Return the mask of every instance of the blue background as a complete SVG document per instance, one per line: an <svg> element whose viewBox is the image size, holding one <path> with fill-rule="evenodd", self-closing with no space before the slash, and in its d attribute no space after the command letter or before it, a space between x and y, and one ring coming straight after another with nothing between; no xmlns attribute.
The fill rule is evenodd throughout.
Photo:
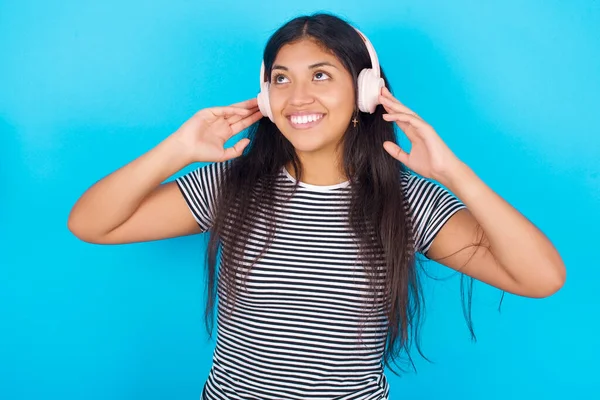
<svg viewBox="0 0 600 400"><path fill-rule="evenodd" d="M65 1L1 0L0 5L0 247L0 399L197 399L211 364L213 345L204 330L203 236L121 246L90 245L78 240L67 230L67 216L74 202L92 183L155 146L200 108L233 103L257 95L261 52L269 35L281 24L300 13L328 10L349 19L372 40L398 98L432 124L450 147L494 189L541 228L559 248L569 270L565 287L553 297L536 300L507 295L498 313L501 292L478 282L475 288L473 316L479 343L471 344L461 309L458 275L434 264L427 268L439 280L426 282L427 315L423 332L423 348L435 365L416 358L418 371L399 378L388 372L392 399L556 399L600 396L598 324L598 228L600 221L600 3L592 0L508 0L478 4L465 0L443 1L276 1Z"/></svg>

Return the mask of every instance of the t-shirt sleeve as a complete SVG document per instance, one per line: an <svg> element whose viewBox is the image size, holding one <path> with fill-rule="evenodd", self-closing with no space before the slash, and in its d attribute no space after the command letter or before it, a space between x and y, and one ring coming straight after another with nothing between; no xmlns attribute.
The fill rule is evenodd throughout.
<svg viewBox="0 0 600 400"><path fill-rule="evenodd" d="M205 232L209 230L213 223L215 215L218 190L218 186L224 173L224 163L214 163L200 167L179 177L175 180L192 214L202 231Z"/></svg>
<svg viewBox="0 0 600 400"><path fill-rule="evenodd" d="M408 205L409 215L412 223L415 246L415 250L425 255L429 249L435 237L447 221L458 211L467 207L448 190L436 183L414 174L407 172L403 172L403 179L404 189Z"/></svg>

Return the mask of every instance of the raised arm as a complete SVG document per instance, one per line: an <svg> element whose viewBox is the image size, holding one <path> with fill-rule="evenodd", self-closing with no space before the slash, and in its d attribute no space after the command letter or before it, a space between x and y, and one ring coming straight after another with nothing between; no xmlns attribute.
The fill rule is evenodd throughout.
<svg viewBox="0 0 600 400"><path fill-rule="evenodd" d="M175 182L163 183L171 176L193 162L222 162L240 156L248 143L248 139L242 139L229 149L224 147L226 141L261 118L255 98L226 107L207 108L196 113L175 132L149 151L95 183L80 197L71 210L68 220L68 227L72 233L83 241L100 244L120 244L156 240L198 233L200 229Z"/></svg>
<svg viewBox="0 0 600 400"><path fill-rule="evenodd" d="M564 264L557 250L543 233L508 203L494 192L452 153L430 125L392 96L390 92L384 88L380 99L388 114L384 114L384 120L396 122L412 143L412 150L408 154L396 144L388 141L382 146L389 154L422 176L436 180L446 187L466 205L466 209L461 209L448 218L428 249L427 256L442 264L510 293L528 297L547 297L559 290L564 284L566 273Z"/></svg>

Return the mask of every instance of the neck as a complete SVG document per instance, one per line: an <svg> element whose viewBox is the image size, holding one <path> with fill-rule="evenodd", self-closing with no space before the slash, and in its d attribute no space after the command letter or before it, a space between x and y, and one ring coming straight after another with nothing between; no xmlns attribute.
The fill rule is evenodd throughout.
<svg viewBox="0 0 600 400"><path fill-rule="evenodd" d="M310 153L298 153L298 157L302 166L302 175L301 182L318 186L328 186L342 183L348 180L341 165L338 161L338 157L330 154L325 155L321 155ZM296 179L298 179L290 162L286 166L287 171Z"/></svg>

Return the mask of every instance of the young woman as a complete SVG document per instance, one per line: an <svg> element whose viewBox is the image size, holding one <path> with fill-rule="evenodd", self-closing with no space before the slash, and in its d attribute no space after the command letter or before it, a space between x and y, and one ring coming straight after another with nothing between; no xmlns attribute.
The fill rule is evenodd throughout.
<svg viewBox="0 0 600 400"><path fill-rule="evenodd" d="M416 262L418 253L471 277L516 295L541 298L555 293L565 282L565 267L555 248L536 227L483 183L474 172L451 152L432 127L393 96L368 39L344 21L332 15L320 14L292 19L277 31L266 44L259 99L201 110L153 149L91 186L76 203L69 218L69 229L86 242L106 244L140 242L209 231L206 322L210 331L216 299L218 336L212 367L203 391L203 399L386 399L390 390L383 370L405 350L407 355L418 325L421 296ZM409 154L397 145L393 126L397 125L413 144ZM192 162L211 163L164 184L165 180ZM225 142L249 126L249 136L226 149Z"/></svg>

